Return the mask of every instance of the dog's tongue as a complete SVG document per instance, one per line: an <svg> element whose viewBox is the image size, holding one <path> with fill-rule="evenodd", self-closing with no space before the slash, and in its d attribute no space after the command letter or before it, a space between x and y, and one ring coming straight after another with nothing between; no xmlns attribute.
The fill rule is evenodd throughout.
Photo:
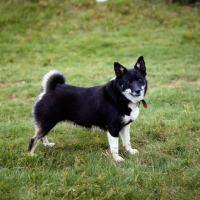
<svg viewBox="0 0 200 200"><path fill-rule="evenodd" d="M144 99L142 101L144 109L145 108L147 108L147 104Z"/></svg>

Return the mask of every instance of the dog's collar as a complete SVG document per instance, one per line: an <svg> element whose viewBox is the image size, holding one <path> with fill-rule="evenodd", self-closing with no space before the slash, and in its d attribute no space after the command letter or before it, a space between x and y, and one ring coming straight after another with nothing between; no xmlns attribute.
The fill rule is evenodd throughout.
<svg viewBox="0 0 200 200"><path fill-rule="evenodd" d="M140 101L142 102L144 108L147 108L147 104L145 100L144 99Z"/></svg>

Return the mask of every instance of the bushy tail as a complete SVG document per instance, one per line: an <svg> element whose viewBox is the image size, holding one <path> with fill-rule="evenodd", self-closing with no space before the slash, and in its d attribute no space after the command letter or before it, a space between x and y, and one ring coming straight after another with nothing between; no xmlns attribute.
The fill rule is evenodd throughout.
<svg viewBox="0 0 200 200"><path fill-rule="evenodd" d="M65 83L65 79L64 75L60 72L55 70L52 70L50 71L46 74L45 75L43 78L42 82L42 86L43 92L45 92L50 91L55 89L57 83L58 84L63 84Z"/></svg>

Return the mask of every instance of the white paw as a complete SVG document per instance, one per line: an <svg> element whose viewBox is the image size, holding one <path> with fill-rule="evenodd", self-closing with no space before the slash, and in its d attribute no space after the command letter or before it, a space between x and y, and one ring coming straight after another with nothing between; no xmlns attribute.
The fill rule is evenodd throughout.
<svg viewBox="0 0 200 200"><path fill-rule="evenodd" d="M118 154L114 153L115 154L112 154L114 160L120 162L125 160L120 156Z"/></svg>
<svg viewBox="0 0 200 200"><path fill-rule="evenodd" d="M138 154L139 154L139 151L136 149L131 149L133 148L129 149L128 151L131 155Z"/></svg>
<svg viewBox="0 0 200 200"><path fill-rule="evenodd" d="M55 143L43 143L43 146L47 147L47 146L51 147L55 145Z"/></svg>
<svg viewBox="0 0 200 200"><path fill-rule="evenodd" d="M28 155L32 157L36 157L38 155L34 153L28 153Z"/></svg>

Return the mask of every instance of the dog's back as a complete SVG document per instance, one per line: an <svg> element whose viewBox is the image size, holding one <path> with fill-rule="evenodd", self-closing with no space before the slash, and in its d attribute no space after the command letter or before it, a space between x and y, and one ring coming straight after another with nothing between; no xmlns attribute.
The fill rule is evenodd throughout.
<svg viewBox="0 0 200 200"><path fill-rule="evenodd" d="M93 126L97 126L102 129L106 130L106 118L110 118L108 113L109 105L108 101L112 101L112 100L106 91L106 85L87 88L73 86L59 83L61 82L63 76L60 72L54 71L54 73L51 72L51 75L49 75L45 85L43 83L43 91L36 102L33 111L34 118L37 126L41 129L49 127L48 129L52 128L56 124L61 121L70 121L76 124L89 128ZM113 117L114 112L111 112L111 113ZM55 80L60 81L56 82ZM106 112L106 115L103 113Z"/></svg>

